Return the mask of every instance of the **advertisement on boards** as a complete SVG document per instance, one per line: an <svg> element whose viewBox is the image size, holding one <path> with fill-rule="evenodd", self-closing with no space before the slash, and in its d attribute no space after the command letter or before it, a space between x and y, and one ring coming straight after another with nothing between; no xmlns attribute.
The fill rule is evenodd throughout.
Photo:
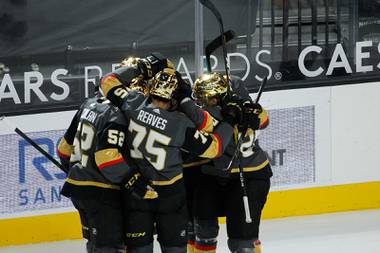
<svg viewBox="0 0 380 253"><path fill-rule="evenodd" d="M0 172L0 214L16 214L20 212L53 209L72 206L70 200L60 194L66 175L52 164L49 160L32 147L29 143L16 134L0 135ZM274 174L272 181L272 186L282 186L315 183L315 175L314 116L314 106L307 106L269 110L270 122L269 126L258 134L260 146L265 150L271 163ZM50 154L58 159L56 153L56 147L60 137L64 134L64 130L49 130L51 131L31 132L26 134Z"/></svg>

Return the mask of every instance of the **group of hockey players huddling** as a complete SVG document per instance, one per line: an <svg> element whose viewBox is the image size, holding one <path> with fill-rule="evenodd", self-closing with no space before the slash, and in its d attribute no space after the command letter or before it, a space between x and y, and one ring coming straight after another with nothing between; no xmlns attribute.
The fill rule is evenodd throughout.
<svg viewBox="0 0 380 253"><path fill-rule="evenodd" d="M219 227L217 218L226 216L228 246L231 252L250 253L260 251L259 228L261 213L269 191L272 173L268 159L256 142L255 131L266 127L269 121L266 111L258 104L252 101L241 78L232 77L231 83L221 73L207 73L198 77L192 87L182 79L170 60L157 53L144 58L131 58L124 60L116 70L102 77L95 97L86 100L74 116L58 147L58 154L68 174L62 190L63 195L70 198L80 215L83 237L87 239L87 253L127 252L132 253L153 253L153 238L156 233L163 253L215 252ZM246 223L239 174L239 164L243 169L250 210L253 222ZM234 159L231 168L227 169L237 147L237 141L245 131L240 150L240 159Z"/></svg>

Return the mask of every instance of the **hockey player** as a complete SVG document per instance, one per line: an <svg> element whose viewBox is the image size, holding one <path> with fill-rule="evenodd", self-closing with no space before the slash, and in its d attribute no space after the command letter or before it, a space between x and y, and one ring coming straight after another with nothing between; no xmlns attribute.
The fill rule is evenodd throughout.
<svg viewBox="0 0 380 253"><path fill-rule="evenodd" d="M134 196L150 198L157 197L157 193L147 189L146 183L142 180L135 180L141 176L130 161L126 162L126 131L125 127L126 123L124 117L119 110L103 97L97 96L84 102L74 117L68 129L58 145L58 153L62 164L68 169L69 173L62 190L63 196L70 197L80 215L82 227L83 237L87 239L87 253L120 253L125 251L121 188L125 185Z"/></svg>
<svg viewBox="0 0 380 253"><path fill-rule="evenodd" d="M232 84L232 90L238 94L238 98L231 99L227 82L222 74L214 73L201 75L193 84L193 93L195 97L213 117L220 121L224 120L222 115L231 109L231 104L239 104L242 109L242 122L235 127L235 140L230 143L221 157L217 158L206 164L200 165L203 173L197 177L198 181L194 189L193 208L195 219L195 235L194 252L215 252L218 232L218 217L226 216L229 249L235 253L254 253L254 243L256 247L256 253L260 251L258 238L261 213L265 203L270 186L270 178L272 174L269 162L264 152L259 146L255 138L255 131L267 127L269 120L266 111L258 104L252 102L242 80L233 77ZM242 165L249 202L249 206L253 222L246 224L242 199L242 191L238 174L239 170L238 165L239 161ZM229 164L236 149L236 143L239 136L249 126L240 148L240 160L235 160L230 170L225 171Z"/></svg>
<svg viewBox="0 0 380 253"><path fill-rule="evenodd" d="M154 189L158 192L159 198L152 200L144 200L140 201L127 197L125 202L127 211L126 220L126 232L128 252L153 252L153 229L155 224L162 252L178 253L186 252L186 231L187 217L185 199L185 190L183 181L181 149L206 158L213 158L220 155L232 137L232 127L228 124L222 123L210 135L198 130L192 121L179 111L173 110L173 96L178 101L182 101L185 94L181 87L178 88L178 74L172 69L167 68L156 74L149 92L149 97L144 97L141 93L129 92L124 88L126 76L124 72L105 76L101 82L101 86L107 97L114 103L119 106L129 121L127 142L131 144L130 156L134 159L144 177L149 178Z"/></svg>

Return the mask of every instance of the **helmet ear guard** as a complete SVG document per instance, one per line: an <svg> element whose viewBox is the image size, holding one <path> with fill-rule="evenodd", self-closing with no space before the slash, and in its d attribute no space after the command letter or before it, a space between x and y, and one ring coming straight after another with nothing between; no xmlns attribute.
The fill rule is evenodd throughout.
<svg viewBox="0 0 380 253"><path fill-rule="evenodd" d="M171 68L166 68L156 74L152 81L152 86L149 91L150 95L166 100L170 101L173 97L173 95L178 86L178 81L175 70Z"/></svg>

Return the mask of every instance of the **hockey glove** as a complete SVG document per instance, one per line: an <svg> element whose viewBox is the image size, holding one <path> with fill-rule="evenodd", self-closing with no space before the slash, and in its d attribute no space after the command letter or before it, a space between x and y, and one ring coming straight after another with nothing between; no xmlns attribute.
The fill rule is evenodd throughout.
<svg viewBox="0 0 380 253"><path fill-rule="evenodd" d="M129 179L125 185L126 190L134 197L137 199L154 199L158 198L158 193L150 186L149 181L143 178L139 172L135 172Z"/></svg>
<svg viewBox="0 0 380 253"><path fill-rule="evenodd" d="M239 102L235 102L231 101L226 103L224 103L220 106L222 107L221 111L223 118L223 120L229 124L234 127L234 125L239 124L241 124L242 116L242 110L241 106Z"/></svg>
<svg viewBox="0 0 380 253"><path fill-rule="evenodd" d="M138 60L138 66L145 80L147 80L155 76L157 73L165 68L173 68L174 70L174 66L172 62L159 53L152 53L151 55L145 58L142 58Z"/></svg>
<svg viewBox="0 0 380 253"><path fill-rule="evenodd" d="M243 106L243 118L241 126L238 128L250 128L254 130L260 129L259 128L260 124L260 120L259 116L262 112L263 110L260 104L256 103L245 102Z"/></svg>
<svg viewBox="0 0 380 253"><path fill-rule="evenodd" d="M182 100L188 97L191 97L192 90L190 85L184 80L182 78L179 72L177 71L176 70L176 74L178 82L178 86L174 93L173 94L173 99L175 99L179 105L179 102L180 104Z"/></svg>
<svg viewBox="0 0 380 253"><path fill-rule="evenodd" d="M224 122L225 121L234 127L234 125L239 124L237 125L241 124L243 117L242 104L241 100L237 95L233 93L230 93L226 95L220 100L221 111L223 118Z"/></svg>

